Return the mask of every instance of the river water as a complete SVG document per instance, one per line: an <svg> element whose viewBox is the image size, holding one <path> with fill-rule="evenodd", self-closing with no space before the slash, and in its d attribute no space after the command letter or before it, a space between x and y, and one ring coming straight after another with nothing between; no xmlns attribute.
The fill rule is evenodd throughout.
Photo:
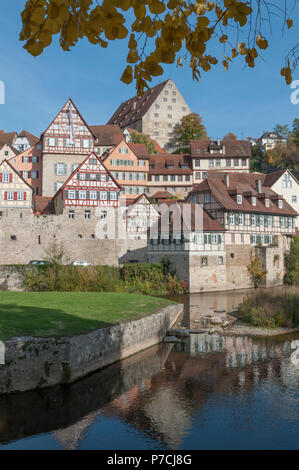
<svg viewBox="0 0 299 470"><path fill-rule="evenodd" d="M72 385L0 398L0 450L7 449L204 449L299 449L299 366L291 361L291 342L299 338L299 334L262 338L254 338L247 336L233 337L216 334L192 334L180 344L161 344L96 373ZM196 326L200 315L209 310L233 312L247 291L229 293L194 294L185 298L185 314L183 322L186 326Z"/></svg>

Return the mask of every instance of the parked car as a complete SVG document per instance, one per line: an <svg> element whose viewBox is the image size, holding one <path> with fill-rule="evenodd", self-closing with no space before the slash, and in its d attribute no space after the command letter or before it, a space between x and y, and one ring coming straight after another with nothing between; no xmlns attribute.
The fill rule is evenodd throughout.
<svg viewBox="0 0 299 470"><path fill-rule="evenodd" d="M84 261L74 261L72 264L75 266L87 266L91 265L91 263Z"/></svg>
<svg viewBox="0 0 299 470"><path fill-rule="evenodd" d="M51 264L48 261L42 260L32 260L27 264L36 265L44 265Z"/></svg>

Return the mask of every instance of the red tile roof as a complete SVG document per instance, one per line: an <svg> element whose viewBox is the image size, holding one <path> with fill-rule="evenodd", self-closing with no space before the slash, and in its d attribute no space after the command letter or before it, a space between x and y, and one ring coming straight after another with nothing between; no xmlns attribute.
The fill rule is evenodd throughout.
<svg viewBox="0 0 299 470"><path fill-rule="evenodd" d="M122 128L126 127L135 122L141 119L152 105L166 85L168 81L168 79L145 92L142 96L135 96L126 101L121 104L113 115L110 119L107 124L117 124Z"/></svg>
<svg viewBox="0 0 299 470"><path fill-rule="evenodd" d="M138 158L150 158L150 155L145 144L135 143L128 142L127 144L132 151L137 157Z"/></svg>
<svg viewBox="0 0 299 470"><path fill-rule="evenodd" d="M123 133L119 125L94 125L88 127L94 135L98 138L98 142L95 143L95 145L108 146L114 146L119 144L124 138Z"/></svg>
<svg viewBox="0 0 299 470"><path fill-rule="evenodd" d="M151 197L151 198L156 199L168 199L174 197L172 196L174 195L167 191L156 191Z"/></svg>
<svg viewBox="0 0 299 470"><path fill-rule="evenodd" d="M182 155L172 154L163 154L161 155L157 155L151 156L150 161L150 165L149 174L155 175L156 174L188 174L192 175L191 163L190 156L181 154ZM173 166L173 169L168 168L168 166ZM188 168L183 168L184 165Z"/></svg>
<svg viewBox="0 0 299 470"><path fill-rule="evenodd" d="M161 216L157 222L149 232L153 234L157 228L158 233L169 230L170 233L180 231L179 229L186 231L222 232L226 231L225 230L224 226L214 219L198 204L173 201L170 205L170 224Z"/></svg>
<svg viewBox="0 0 299 470"><path fill-rule="evenodd" d="M161 147L157 141L151 138L150 139L150 140L155 146L158 153L159 154L164 154L166 153L164 149ZM136 133L137 134L142 134L134 129L127 127L126 129L128 130L130 134Z"/></svg>
<svg viewBox="0 0 299 470"><path fill-rule="evenodd" d="M274 199L282 199L276 192L264 185L264 180L266 175L257 175L253 173L249 173L229 172L229 187L224 182L224 177L225 173L219 172L213 174L210 173L209 178L194 187L190 194L190 198L193 193L204 193L211 192L220 205L226 210L235 211L254 212L282 215L297 215L296 211L284 200L283 201L283 208L279 208ZM231 193L243 195L242 204L238 204ZM256 189L256 180L261 180L261 193L258 193ZM252 206L251 201L251 196L256 196L256 206ZM265 197L270 198L269 207L265 207Z"/></svg>
<svg viewBox="0 0 299 470"><path fill-rule="evenodd" d="M41 140L38 137L32 134L25 130L24 130L18 135L21 137L27 137L29 143L31 147L39 142Z"/></svg>
<svg viewBox="0 0 299 470"><path fill-rule="evenodd" d="M264 175L264 185L268 187L272 187L276 182L287 170L288 169L283 169Z"/></svg>
<svg viewBox="0 0 299 470"><path fill-rule="evenodd" d="M0 133L0 146L2 146L5 144L7 144L12 145L14 141L17 136L17 134L16 132L12 132L6 133L2 132L4 133Z"/></svg>
<svg viewBox="0 0 299 470"><path fill-rule="evenodd" d="M232 158L237 157L250 158L252 150L250 142L245 140L221 140L219 146L217 141L202 140L190 140L191 154L192 158L211 158L212 155L214 159L215 158L220 157ZM209 149L218 148L222 148L225 147L225 153L221 153L219 154L215 153L211 154Z"/></svg>

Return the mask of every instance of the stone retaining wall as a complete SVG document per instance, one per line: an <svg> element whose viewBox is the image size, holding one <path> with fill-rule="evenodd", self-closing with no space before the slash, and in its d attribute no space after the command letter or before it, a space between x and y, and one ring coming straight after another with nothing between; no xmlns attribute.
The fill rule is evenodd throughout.
<svg viewBox="0 0 299 470"><path fill-rule="evenodd" d="M5 365L0 365L0 394L16 392L21 392L53 386L59 384L71 383L92 372L141 351L162 341L168 329L172 327L183 311L183 304L169 305L157 313L143 318L139 320L121 324L93 331L89 333L70 337L59 337L43 338L25 337L8 340L5 344Z"/></svg>

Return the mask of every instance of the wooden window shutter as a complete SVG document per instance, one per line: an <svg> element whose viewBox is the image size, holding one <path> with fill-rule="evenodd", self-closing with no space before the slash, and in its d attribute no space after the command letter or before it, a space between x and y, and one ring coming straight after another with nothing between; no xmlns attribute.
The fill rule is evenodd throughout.
<svg viewBox="0 0 299 470"><path fill-rule="evenodd" d="M57 175L57 164L55 164L54 167L55 175Z"/></svg>
<svg viewBox="0 0 299 470"><path fill-rule="evenodd" d="M13 180L13 174L11 173L9 173L9 182L11 183Z"/></svg>
<svg viewBox="0 0 299 470"><path fill-rule="evenodd" d="M64 175L68 174L67 173L67 166L68 165L64 164Z"/></svg>
<svg viewBox="0 0 299 470"><path fill-rule="evenodd" d="M28 160L31 164L32 160L32 156L29 156Z"/></svg>
<svg viewBox="0 0 299 470"><path fill-rule="evenodd" d="M32 172L30 170L28 173L28 178L31 178Z"/></svg>
<svg viewBox="0 0 299 470"><path fill-rule="evenodd" d="M13 193L14 199L15 200L17 200L17 192L15 192Z"/></svg>
<svg viewBox="0 0 299 470"><path fill-rule="evenodd" d="M27 198L27 193L25 190L23 193L23 199L26 200Z"/></svg>
<svg viewBox="0 0 299 470"><path fill-rule="evenodd" d="M4 194L4 200L7 200L7 191L5 191Z"/></svg>
<svg viewBox="0 0 299 470"><path fill-rule="evenodd" d="M2 173L0 173L0 182L2 182Z"/></svg>

